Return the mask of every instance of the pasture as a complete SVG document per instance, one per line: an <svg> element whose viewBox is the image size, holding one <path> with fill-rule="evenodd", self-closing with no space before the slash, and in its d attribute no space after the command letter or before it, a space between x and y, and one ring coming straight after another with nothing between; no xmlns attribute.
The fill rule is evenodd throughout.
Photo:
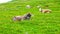
<svg viewBox="0 0 60 34"><path fill-rule="evenodd" d="M13 1L6 3L0 4L0 34L60 34L60 0L13 0ZM31 17L31 19L30 20L16 21L15 22L12 20L13 16L22 15L27 14L25 13L30 12L35 16ZM48 8L52 10L52 12L48 14L49 13L42 13L37 10L39 9L35 7L38 5L42 7L42 8L46 8L44 7L48 5ZM28 8L27 10L26 5L30 5L33 7L29 9Z"/></svg>

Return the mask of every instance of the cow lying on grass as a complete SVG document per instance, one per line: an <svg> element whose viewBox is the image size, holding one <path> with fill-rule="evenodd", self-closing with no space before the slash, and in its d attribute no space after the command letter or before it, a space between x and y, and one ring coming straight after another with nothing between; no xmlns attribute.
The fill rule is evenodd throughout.
<svg viewBox="0 0 60 34"><path fill-rule="evenodd" d="M27 13L26 15L20 16L14 16L13 19L15 21L27 20L29 20L31 17L31 13Z"/></svg>
<svg viewBox="0 0 60 34"><path fill-rule="evenodd" d="M49 9L45 9L39 8L39 11L43 13L51 13L51 10Z"/></svg>
<svg viewBox="0 0 60 34"><path fill-rule="evenodd" d="M38 5L37 8L39 8L39 11L43 13L51 13L52 10L48 9L48 6L44 7L47 9L40 8L42 7Z"/></svg>

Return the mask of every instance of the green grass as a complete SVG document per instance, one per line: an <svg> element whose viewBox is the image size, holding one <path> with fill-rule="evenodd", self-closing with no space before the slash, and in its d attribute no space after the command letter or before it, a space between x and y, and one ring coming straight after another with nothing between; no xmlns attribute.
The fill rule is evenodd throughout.
<svg viewBox="0 0 60 34"><path fill-rule="evenodd" d="M13 0L13 1L8 3L2 4L0 4L0 34L26 34L26 32L29 34L60 34L60 0L29 0L25 1L19 0ZM23 15L28 12L30 12L35 16L33 17L29 20L20 21L14 22L12 21L12 17L18 15ZM45 7L47 4L50 10L51 8L52 12L53 13L45 14L44 14L38 11L38 8L35 7L38 5L39 5L43 8L45 8ZM27 9L25 6L28 4L32 6L32 8L31 9Z"/></svg>

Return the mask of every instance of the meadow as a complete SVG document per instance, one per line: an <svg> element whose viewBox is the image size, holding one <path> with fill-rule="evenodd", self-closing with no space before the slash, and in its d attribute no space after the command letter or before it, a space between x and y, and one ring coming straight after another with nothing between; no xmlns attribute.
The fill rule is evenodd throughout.
<svg viewBox="0 0 60 34"><path fill-rule="evenodd" d="M60 0L14 0L11 2L0 4L0 34L60 34ZM31 19L30 20L16 21L14 22L12 19L13 16L22 15L27 14L25 13L30 12L35 16L31 17ZM48 14L47 13L43 13L39 12L38 8L36 8L37 5L41 6L42 8L46 8L44 7L48 5L48 8L52 10L52 12ZM27 10L26 5L30 5L33 7L29 9L28 8Z"/></svg>

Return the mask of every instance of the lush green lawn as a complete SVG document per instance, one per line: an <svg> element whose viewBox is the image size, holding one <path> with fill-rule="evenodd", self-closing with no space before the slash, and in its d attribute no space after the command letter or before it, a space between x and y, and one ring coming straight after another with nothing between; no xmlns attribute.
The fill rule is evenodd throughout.
<svg viewBox="0 0 60 34"><path fill-rule="evenodd" d="M0 4L0 34L60 34L60 0L24 0L26 1L20 0L13 0L13 1L8 3L2 4ZM28 12L30 12L35 16L30 19L32 20L27 20L15 22L12 21L12 17L18 15L22 15ZM45 7L47 4L50 10L51 8L52 12L53 13L45 14L44 14L38 11L38 8L35 7L38 5L39 5L43 8L45 8ZM31 9L27 9L25 6L28 4L32 6L32 8Z"/></svg>

